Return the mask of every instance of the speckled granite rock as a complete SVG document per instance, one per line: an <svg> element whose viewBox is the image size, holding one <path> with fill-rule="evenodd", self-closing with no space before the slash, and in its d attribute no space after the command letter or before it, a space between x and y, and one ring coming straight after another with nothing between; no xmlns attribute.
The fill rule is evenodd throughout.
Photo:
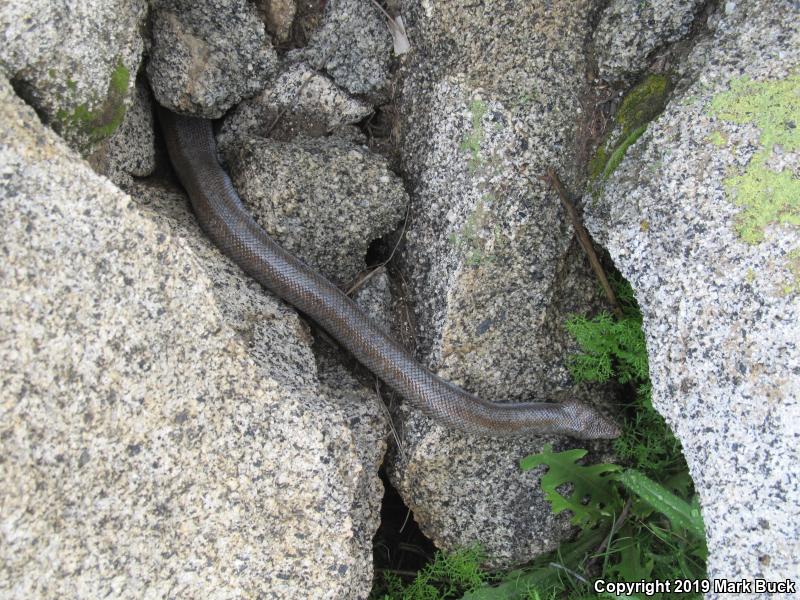
<svg viewBox="0 0 800 600"><path fill-rule="evenodd" d="M496 401L553 400L574 397L596 403L599 393L573 386L564 363L575 347L562 326L566 313L587 311L596 299L595 283L558 200L537 178L552 165L569 184L575 185L574 144L585 65L581 42L588 33L589 4L567 1L545 4L521 2L463 6L445 2L408 2L403 12L418 61L409 63L400 102L404 162L412 182L412 209L404 260L408 286L414 304L420 357L446 378L483 397ZM564 515L554 519L532 473L521 473L517 461L553 440L541 438L512 441L464 438L460 433L446 432L408 406L401 415L406 458L395 462L390 475L424 531L440 547L451 548L480 542L495 565L520 563L555 546L569 529ZM531 181L515 165L526 165Z"/></svg>
<svg viewBox="0 0 800 600"><path fill-rule="evenodd" d="M700 498L709 543L708 577L734 579L800 580L800 299L800 133L800 6L755 0L736 3L732 10L714 17L716 32L692 51L674 100L629 151L596 202L588 201L586 217L589 230L609 250L617 266L632 284L643 312L649 353L654 406L663 414L680 439Z"/></svg>
<svg viewBox="0 0 800 600"><path fill-rule="evenodd" d="M156 98L160 104L177 112L210 118L218 118L239 101L260 91L277 67L277 58L254 6L245 0L157 0L152 18L153 45L147 67L150 83Z"/></svg>
<svg viewBox="0 0 800 600"><path fill-rule="evenodd" d="M127 110L121 126L109 139L102 143L98 147L88 158L89 162L97 172L105 175L119 186L130 184L132 177L144 177L151 174L155 168L155 123L149 89L141 82L137 87L131 107Z"/></svg>
<svg viewBox="0 0 800 600"><path fill-rule="evenodd" d="M134 185L137 202L91 171L14 96L7 82L0 80L0 248L8 268L0 269L0 477L5 484L0 519L0 595L6 598L120 597L177 597L364 598L371 587L371 536L376 524L381 485L376 475L383 419L376 404L362 404L363 390L346 383L339 386L317 372L309 337L294 311L261 290L215 250L198 229L180 194Z"/></svg>
<svg viewBox="0 0 800 600"><path fill-rule="evenodd" d="M385 268L380 266L374 272L370 271L364 274L365 279L359 286L353 295L354 299L367 314L387 331L391 331L392 297L389 278Z"/></svg>
<svg viewBox="0 0 800 600"><path fill-rule="evenodd" d="M384 159L346 141L332 138L299 138L292 142L279 142L262 138L253 138L226 155L233 181L243 200L259 222L282 246L339 284L347 284L366 266L364 260L370 242L394 229L405 213L408 199L401 180L389 171Z"/></svg>
<svg viewBox="0 0 800 600"><path fill-rule="evenodd" d="M290 140L299 134L314 137L322 136L344 125L356 123L370 114L373 110L370 105L350 96L325 76L313 70L305 63L288 64L281 73L258 95L241 103L226 116L217 138L219 146L224 153L228 145L241 143L245 139L254 136L269 137L281 140Z"/></svg>
<svg viewBox="0 0 800 600"><path fill-rule="evenodd" d="M117 129L132 99L135 75L138 70L144 47L142 32L147 10L146 0L66 0L59 2L48 0L4 0L0 6L0 74L11 80L18 91L73 147L87 154L96 142L106 139Z"/></svg>
<svg viewBox="0 0 800 600"><path fill-rule="evenodd" d="M707 2L699 0L613 0L604 10L593 37L593 43L599 76L609 81L615 81L634 77L646 67L648 58L653 51L685 36L688 32L697 12Z"/></svg>
<svg viewBox="0 0 800 600"><path fill-rule="evenodd" d="M314 32L307 47L289 54L303 58L318 70L323 70L331 76L337 84L354 94L364 95L377 104L386 97L393 48L391 35L381 12L373 3L360 0L336 0L327 3L321 26Z"/></svg>
<svg viewBox="0 0 800 600"><path fill-rule="evenodd" d="M256 5L264 17L267 29L276 42L282 43L288 41L290 37L292 25L297 10L297 6L295 0L255 0Z"/></svg>

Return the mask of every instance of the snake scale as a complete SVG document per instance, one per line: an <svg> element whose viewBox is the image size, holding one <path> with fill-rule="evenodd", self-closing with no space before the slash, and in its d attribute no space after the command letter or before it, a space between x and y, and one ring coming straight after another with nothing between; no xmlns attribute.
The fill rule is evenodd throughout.
<svg viewBox="0 0 800 600"><path fill-rule="evenodd" d="M188 195L199 223L218 248L264 287L310 317L376 375L422 411L445 426L471 434L493 436L529 436L543 434L563 434L583 439L612 438L620 434L614 422L586 404L573 400L560 403L541 402L507 403L485 401L440 378L425 367L366 315L335 285L277 244L249 214L238 195L230 178L218 161L212 124L210 120L176 114L159 107L159 117L172 165Z"/></svg>

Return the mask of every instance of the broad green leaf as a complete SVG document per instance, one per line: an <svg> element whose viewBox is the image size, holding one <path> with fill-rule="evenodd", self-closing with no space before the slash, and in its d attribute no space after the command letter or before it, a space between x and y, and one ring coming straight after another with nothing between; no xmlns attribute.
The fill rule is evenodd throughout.
<svg viewBox="0 0 800 600"><path fill-rule="evenodd" d="M658 483L650 479L641 473L633 469L629 469L616 476L617 480L621 482L627 489L639 496L642 500L667 517L674 528L684 528L694 536L701 539L705 538L704 526L698 504L691 505L674 494Z"/></svg>
<svg viewBox="0 0 800 600"><path fill-rule="evenodd" d="M547 444L541 453L528 456L521 460L521 469L528 470L540 465L546 465L549 470L541 477L541 486L555 515L567 509L573 513L571 522L585 529L595 526L601 518L620 512L622 503L613 481L608 475L614 472L620 471L620 467L612 464L584 465L576 463L588 453L583 449L576 449L553 453L551 445ZM571 484L571 490L568 495L559 494L558 487Z"/></svg>

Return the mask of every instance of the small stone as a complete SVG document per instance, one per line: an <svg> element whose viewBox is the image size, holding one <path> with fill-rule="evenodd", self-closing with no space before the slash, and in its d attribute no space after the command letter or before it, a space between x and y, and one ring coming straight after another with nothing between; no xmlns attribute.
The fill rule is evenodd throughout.
<svg viewBox="0 0 800 600"><path fill-rule="evenodd" d="M356 123L372 113L373 108L368 104L352 97L336 85L327 77L315 71L304 62L287 65L258 95L239 104L225 119L218 135L218 143L223 152L231 144L236 145L253 136L268 137L280 140L290 140L301 134L308 137L317 137L325 135L346 125Z"/></svg>
<svg viewBox="0 0 800 600"><path fill-rule="evenodd" d="M393 47L392 37L387 27L383 14L373 3L360 0L338 0L327 4L322 24L312 36L308 46L289 54L304 58L315 68L327 72L336 83L351 93L365 96L376 103L386 97Z"/></svg>
<svg viewBox="0 0 800 600"><path fill-rule="evenodd" d="M289 40L291 33L292 24L297 10L295 0L257 0L256 5L265 17L267 29L277 42L283 43Z"/></svg>
<svg viewBox="0 0 800 600"><path fill-rule="evenodd" d="M126 110L133 101L134 83L144 49L143 33L147 14L146 0L65 0L57 2L46 0L4 0L0 5L0 74L13 82L17 90L60 135L75 149L88 156L98 143L108 139L121 125Z"/></svg>
<svg viewBox="0 0 800 600"><path fill-rule="evenodd" d="M153 26L153 45L147 67L148 78L156 98L161 105L176 112L209 118L218 118L235 104L261 90L277 67L277 57L266 35L263 22L259 19L255 7L245 0L157 0L151 19Z"/></svg>
<svg viewBox="0 0 800 600"><path fill-rule="evenodd" d="M291 143L253 137L241 147L229 149L225 157L231 169L231 176L243 200L261 225L285 248L339 284L349 284L366 266L364 260L370 242L394 229L405 213L408 199L400 179L392 174L389 185L374 186L374 182L390 175L386 160L344 140L331 138L298 138Z"/></svg>

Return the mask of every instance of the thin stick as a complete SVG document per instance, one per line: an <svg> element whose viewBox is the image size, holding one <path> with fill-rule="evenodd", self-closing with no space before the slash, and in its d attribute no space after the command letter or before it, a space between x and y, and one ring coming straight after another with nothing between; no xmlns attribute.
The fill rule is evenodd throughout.
<svg viewBox="0 0 800 600"><path fill-rule="evenodd" d="M411 516L411 508L407 509L407 513L403 522L403 523L398 531L400 533L402 533L408 523L409 519Z"/></svg>
<svg viewBox="0 0 800 600"><path fill-rule="evenodd" d="M544 178L554 188L569 216L580 243L587 255L591 265L602 287L615 315L618 319L623 317L623 312L609 283L604 270L595 252L588 233L582 224L579 214L573 205L563 184L553 168L548 168L547 174Z"/></svg>
<svg viewBox="0 0 800 600"><path fill-rule="evenodd" d="M380 384L377 377L375 380L375 390L379 406L382 410L386 418L399 452L403 461L407 460L404 449L390 413L389 410L384 401L380 391Z"/></svg>
<svg viewBox="0 0 800 600"><path fill-rule="evenodd" d="M570 569L565 566L555 562L551 562L548 566L562 570L584 584L588 584L589 583L586 578L585 578L578 573Z"/></svg>
<svg viewBox="0 0 800 600"><path fill-rule="evenodd" d="M628 498L618 519L613 524L611 529L595 552L595 560L597 560L598 555L602 554L606 550L615 534L622 526L628 518L632 502L631 498Z"/></svg>

